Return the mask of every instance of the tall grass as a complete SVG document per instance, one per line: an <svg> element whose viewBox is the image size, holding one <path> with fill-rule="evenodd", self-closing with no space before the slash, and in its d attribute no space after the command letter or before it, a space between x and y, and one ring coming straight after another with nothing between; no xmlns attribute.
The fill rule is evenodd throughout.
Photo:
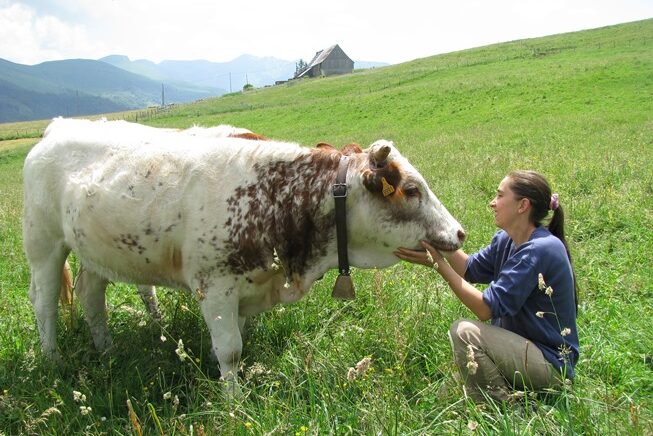
<svg viewBox="0 0 653 436"><path fill-rule="evenodd" d="M517 407L472 404L452 379L455 374L446 333L452 320L471 316L432 271L403 263L383 271L354 271L358 299L344 303L329 298L334 273L328 273L302 302L277 308L256 318L250 326L240 375L246 396L231 405L222 398L216 365L210 361L208 333L193 297L170 289L161 292L163 321L148 319L133 287L109 285L109 315L115 346L104 356L95 352L81 313L59 323L59 341L65 360L55 365L42 358L27 293L29 273L22 251L20 223L22 204L21 167L30 142L0 149L0 430L7 434L138 433L137 426L145 434L439 434L476 432L510 434L651 434L653 430L653 339L649 332L653 311L653 271L649 265L653 242L653 19L620 26L479 48L336 78L310 80L188 105L150 119L152 125L178 127L232 123L272 137L308 144L327 141L337 146L354 141L365 146L380 137L390 138L424 175L437 195L467 229L466 251L472 252L488 243L495 230L487 205L502 177L513 168L529 168L544 172L559 195L567 216L567 231L580 288L579 333L582 351L574 385L555 397L525 397ZM348 369L367 356L373 358L370 370L354 380L347 380ZM181 338L192 359L182 362L174 352ZM75 402L73 390L86 396Z"/></svg>

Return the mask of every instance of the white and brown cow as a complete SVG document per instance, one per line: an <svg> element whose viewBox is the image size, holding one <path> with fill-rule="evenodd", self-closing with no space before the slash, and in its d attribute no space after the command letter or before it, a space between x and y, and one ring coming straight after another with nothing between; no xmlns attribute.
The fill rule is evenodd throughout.
<svg viewBox="0 0 653 436"><path fill-rule="evenodd" d="M193 291L210 330L213 350L218 359L222 376L236 385L236 373L242 349L241 330L246 317L303 297L317 278L338 265L332 189L342 153L350 154L346 178L349 192L347 202L348 247L350 264L360 268L384 268L399 261L393 253L399 246L419 247L419 240L427 240L443 252L460 248L464 234L461 227L434 195L422 177L389 141L379 140L363 151L355 145L340 152L327 145L311 149L290 143L212 136L151 128L131 123L58 119L49 124L43 139L31 150L24 164L24 245L31 272L30 294L45 354L57 355L56 336L57 299L63 266L70 251L74 251L86 269L80 300L97 349L110 346L105 304L105 290L108 280L141 284L161 285ZM282 268L272 268L276 254Z"/></svg>

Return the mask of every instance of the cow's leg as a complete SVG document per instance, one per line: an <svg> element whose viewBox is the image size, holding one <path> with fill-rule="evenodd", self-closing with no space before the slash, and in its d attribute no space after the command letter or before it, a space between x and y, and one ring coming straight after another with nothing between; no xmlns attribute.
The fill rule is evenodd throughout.
<svg viewBox="0 0 653 436"><path fill-rule="evenodd" d="M237 373L242 351L242 340L239 325L238 305L237 292L232 289L226 291L218 288L206 289L205 297L201 300L200 305L202 312L210 332L213 351L217 358L220 368L221 376L225 381L228 394L235 396L241 395L237 380Z"/></svg>
<svg viewBox="0 0 653 436"><path fill-rule="evenodd" d="M250 318L245 316L239 316L238 326L240 332L241 338L244 342L247 337L247 327L249 326L249 322Z"/></svg>
<svg viewBox="0 0 653 436"><path fill-rule="evenodd" d="M138 290L139 294L152 318L159 320L161 319L161 314L159 309L155 286L139 285Z"/></svg>
<svg viewBox="0 0 653 436"><path fill-rule="evenodd" d="M80 270L75 286L75 290L84 311L85 319L89 327L95 346L98 351L104 351L111 346L112 340L108 328L105 295L106 287L108 283L106 279L91 271L82 267Z"/></svg>
<svg viewBox="0 0 653 436"><path fill-rule="evenodd" d="M61 245L54 247L44 247L43 245L27 241L25 247L31 270L31 277L29 295L33 308L44 354L52 358L57 358L56 331L56 325L58 305L58 300L61 288L63 268L69 250Z"/></svg>

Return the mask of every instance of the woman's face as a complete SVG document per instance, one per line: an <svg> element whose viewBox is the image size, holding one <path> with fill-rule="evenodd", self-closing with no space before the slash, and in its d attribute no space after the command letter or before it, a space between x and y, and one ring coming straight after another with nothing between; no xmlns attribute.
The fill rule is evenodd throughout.
<svg viewBox="0 0 653 436"><path fill-rule="evenodd" d="M522 199L517 199L510 187L510 179L506 176L499 185L496 195L490 203L490 208L494 211L495 217L495 225L500 228L505 229L509 224L513 222L519 214L519 210Z"/></svg>

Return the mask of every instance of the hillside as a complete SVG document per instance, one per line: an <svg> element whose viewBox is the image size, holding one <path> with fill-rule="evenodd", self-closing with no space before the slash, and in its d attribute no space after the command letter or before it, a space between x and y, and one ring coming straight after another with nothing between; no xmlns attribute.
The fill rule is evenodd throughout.
<svg viewBox="0 0 653 436"><path fill-rule="evenodd" d="M47 62L32 66L16 64L0 59L0 122L41 119L54 117L59 115L68 116L97 114L145 107L161 104L161 81L157 81L122 70L104 62L83 59ZM165 83L165 103L178 103L196 100L214 95L218 95L221 91L208 87L200 87L188 84L169 84Z"/></svg>
<svg viewBox="0 0 653 436"><path fill-rule="evenodd" d="M199 122L207 124L229 122L289 138L313 141L323 140L326 133L335 131L342 140L369 140L379 135L421 141L436 141L447 135L460 135L472 131L498 132L501 127L527 121L528 131L519 136L527 138L530 132L540 136L547 127L547 120L560 118L576 122L578 117L593 123L617 117L623 107L633 108L639 117L646 118L651 115L653 69L653 19L640 22L594 30L500 44L421 59L399 65L363 71L348 76L311 80L255 91L241 95L231 95L185 106L156 122L157 124ZM298 122L313 126L308 131L297 131Z"/></svg>

